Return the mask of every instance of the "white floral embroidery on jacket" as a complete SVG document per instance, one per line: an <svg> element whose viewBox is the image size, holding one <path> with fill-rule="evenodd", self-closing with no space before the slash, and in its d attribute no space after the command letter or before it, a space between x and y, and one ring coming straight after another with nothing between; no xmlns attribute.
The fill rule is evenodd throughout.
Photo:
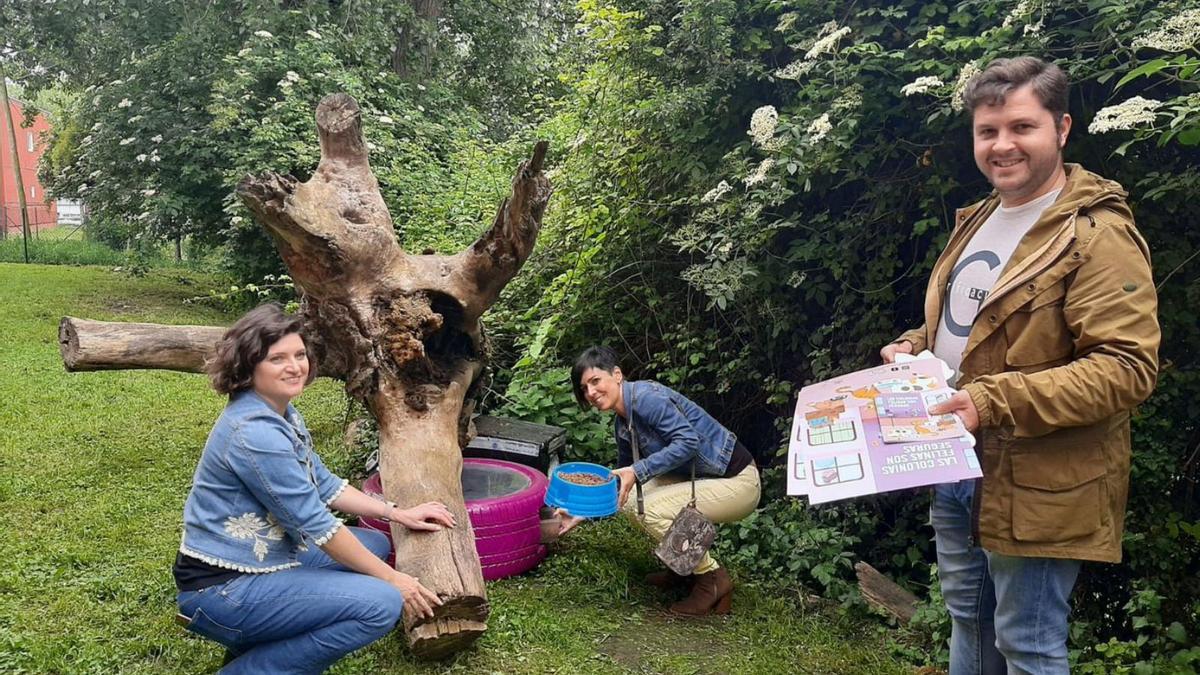
<svg viewBox="0 0 1200 675"><path fill-rule="evenodd" d="M263 561L268 551L267 540L274 541L282 540L285 535L285 531L272 514L268 513L265 520L257 514L252 512L248 512L236 517L228 517L224 524L225 531L231 536L237 539L254 539L253 551L259 562Z"/></svg>

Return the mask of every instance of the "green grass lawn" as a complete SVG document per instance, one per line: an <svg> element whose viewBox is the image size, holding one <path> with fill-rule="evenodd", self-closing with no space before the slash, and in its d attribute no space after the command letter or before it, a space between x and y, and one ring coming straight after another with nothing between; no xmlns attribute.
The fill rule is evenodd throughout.
<svg viewBox="0 0 1200 675"><path fill-rule="evenodd" d="M174 623L174 588L169 569L179 541L181 510L196 459L222 402L198 375L153 371L65 373L57 350L57 322L65 314L101 320L228 324L230 316L182 300L204 294L215 281L188 271L160 270L135 280L103 268L0 264L0 514L0 673L203 673L217 670L223 651L215 644L189 634ZM733 673L898 673L912 670L889 655L886 636L874 623L855 623L832 610L806 609L784 579L769 587L738 586L732 617L690 621L672 619L661 611L670 598L641 586L639 578L653 567L647 543L628 522L612 519L586 525L559 545L535 573L488 585L492 609L488 632L472 650L440 664L417 664L406 655L399 638L385 640L337 664L337 673ZM324 456L335 470L351 476L355 470L340 439L347 406L338 383L320 379L298 402Z"/></svg>

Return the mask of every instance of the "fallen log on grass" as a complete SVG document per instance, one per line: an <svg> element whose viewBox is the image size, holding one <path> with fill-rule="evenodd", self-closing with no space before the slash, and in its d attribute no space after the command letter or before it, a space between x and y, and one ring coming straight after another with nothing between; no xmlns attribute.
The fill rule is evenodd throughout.
<svg viewBox="0 0 1200 675"><path fill-rule="evenodd" d="M855 568L860 592L870 605L892 616L902 625L908 624L914 616L918 603L916 596L895 583L866 562L857 562Z"/></svg>

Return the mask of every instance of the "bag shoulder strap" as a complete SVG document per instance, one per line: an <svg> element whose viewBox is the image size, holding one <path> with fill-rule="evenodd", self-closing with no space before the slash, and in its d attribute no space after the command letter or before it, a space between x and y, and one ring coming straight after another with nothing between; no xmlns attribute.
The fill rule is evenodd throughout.
<svg viewBox="0 0 1200 675"><path fill-rule="evenodd" d="M636 397L635 388L631 380L629 384L630 394L630 399L627 404L627 414L626 421L632 449L633 462L636 463L640 461L640 457L638 437L633 427L634 401ZM635 487L637 495L637 512L639 517L644 517L644 500L642 486L635 476Z"/></svg>

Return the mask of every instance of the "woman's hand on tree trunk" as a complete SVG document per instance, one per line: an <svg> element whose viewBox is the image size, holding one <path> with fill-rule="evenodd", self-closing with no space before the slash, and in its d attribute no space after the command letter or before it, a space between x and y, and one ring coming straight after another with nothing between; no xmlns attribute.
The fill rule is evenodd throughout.
<svg viewBox="0 0 1200 675"><path fill-rule="evenodd" d="M403 610L405 614L415 618L432 618L434 614L434 607L443 604L436 593L419 583L418 579L397 570L389 582L400 591L404 599Z"/></svg>
<svg viewBox="0 0 1200 675"><path fill-rule="evenodd" d="M398 523L411 530L424 531L434 531L441 530L443 526L452 528L456 526L456 522L451 511L444 504L435 501L422 504L406 509L394 508L389 516L390 520Z"/></svg>

